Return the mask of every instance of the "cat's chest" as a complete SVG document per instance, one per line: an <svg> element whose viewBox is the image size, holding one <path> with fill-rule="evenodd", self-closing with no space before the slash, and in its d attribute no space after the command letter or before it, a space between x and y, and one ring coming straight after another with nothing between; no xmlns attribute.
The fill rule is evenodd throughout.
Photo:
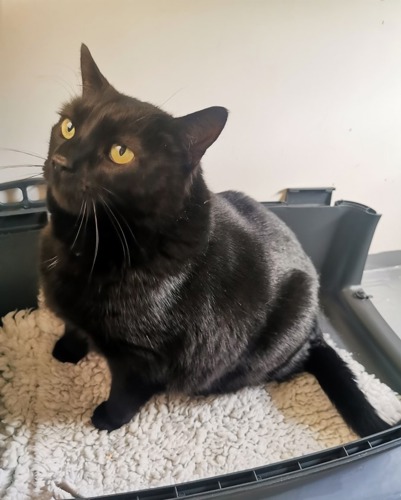
<svg viewBox="0 0 401 500"><path fill-rule="evenodd" d="M162 331L168 329L171 311L180 296L178 291L181 277L172 277L156 283L146 283L133 273L128 272L105 279L95 276L90 279L66 266L52 269L45 279L45 294L53 310L63 318L85 330L92 336L113 338L145 345L149 344L149 337L156 331Z"/></svg>

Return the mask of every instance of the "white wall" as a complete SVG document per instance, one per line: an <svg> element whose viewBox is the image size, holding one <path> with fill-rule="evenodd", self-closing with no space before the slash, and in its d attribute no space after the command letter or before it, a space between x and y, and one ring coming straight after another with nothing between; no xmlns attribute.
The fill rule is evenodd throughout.
<svg viewBox="0 0 401 500"><path fill-rule="evenodd" d="M401 248L401 2L397 0L374 1L370 0L68 0L1 0L0 147L16 147L45 155L50 127L60 103L79 90L79 46L81 41L87 43L101 69L117 89L158 105L178 116L210 105L223 105L230 109L229 121L220 139L205 156L204 167L210 187L215 190L240 189L261 200L277 200L279 190L287 187L336 186L335 198L351 199L371 206L383 214L372 248L374 252ZM29 158L0 150L0 164L27 162ZM0 179L5 179L10 170L0 170Z"/></svg>

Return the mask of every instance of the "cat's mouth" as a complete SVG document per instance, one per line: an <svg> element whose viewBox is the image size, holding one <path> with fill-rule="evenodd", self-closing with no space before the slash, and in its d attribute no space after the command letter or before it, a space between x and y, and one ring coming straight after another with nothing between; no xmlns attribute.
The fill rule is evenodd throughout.
<svg viewBox="0 0 401 500"><path fill-rule="evenodd" d="M82 210L82 205L88 205L88 207L91 207L94 200L88 191L77 191L69 190L66 193L65 190L60 190L54 186L49 186L52 195L57 204L64 210L69 213L74 215L78 215Z"/></svg>
<svg viewBox="0 0 401 500"><path fill-rule="evenodd" d="M82 205L92 206L92 202L96 199L96 190L88 179L84 176L78 175L74 172L58 168L48 164L45 169L45 177L48 183L48 187L51 192L53 198L57 204L64 210L72 214L77 215L82 211Z"/></svg>

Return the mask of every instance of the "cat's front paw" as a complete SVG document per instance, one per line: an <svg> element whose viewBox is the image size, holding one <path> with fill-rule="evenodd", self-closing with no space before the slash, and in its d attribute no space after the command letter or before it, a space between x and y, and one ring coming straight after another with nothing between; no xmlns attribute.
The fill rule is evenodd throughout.
<svg viewBox="0 0 401 500"><path fill-rule="evenodd" d="M117 414L115 410L109 402L105 401L98 406L95 409L91 419L94 426L99 430L105 430L110 432L119 428L130 421L134 414L130 412L123 415Z"/></svg>
<svg viewBox="0 0 401 500"><path fill-rule="evenodd" d="M74 339L74 342L70 337L63 335L56 343L52 352L54 358L61 362L78 363L81 359L87 355L88 351L88 346L86 342L80 339Z"/></svg>

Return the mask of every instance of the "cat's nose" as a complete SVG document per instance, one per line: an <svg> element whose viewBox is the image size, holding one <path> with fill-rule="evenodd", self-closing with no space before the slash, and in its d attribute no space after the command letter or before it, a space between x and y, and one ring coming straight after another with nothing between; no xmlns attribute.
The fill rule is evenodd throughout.
<svg viewBox="0 0 401 500"><path fill-rule="evenodd" d="M72 165L67 159L67 158L59 154L54 154L52 157L52 164L53 168L61 170L70 170L72 169Z"/></svg>

